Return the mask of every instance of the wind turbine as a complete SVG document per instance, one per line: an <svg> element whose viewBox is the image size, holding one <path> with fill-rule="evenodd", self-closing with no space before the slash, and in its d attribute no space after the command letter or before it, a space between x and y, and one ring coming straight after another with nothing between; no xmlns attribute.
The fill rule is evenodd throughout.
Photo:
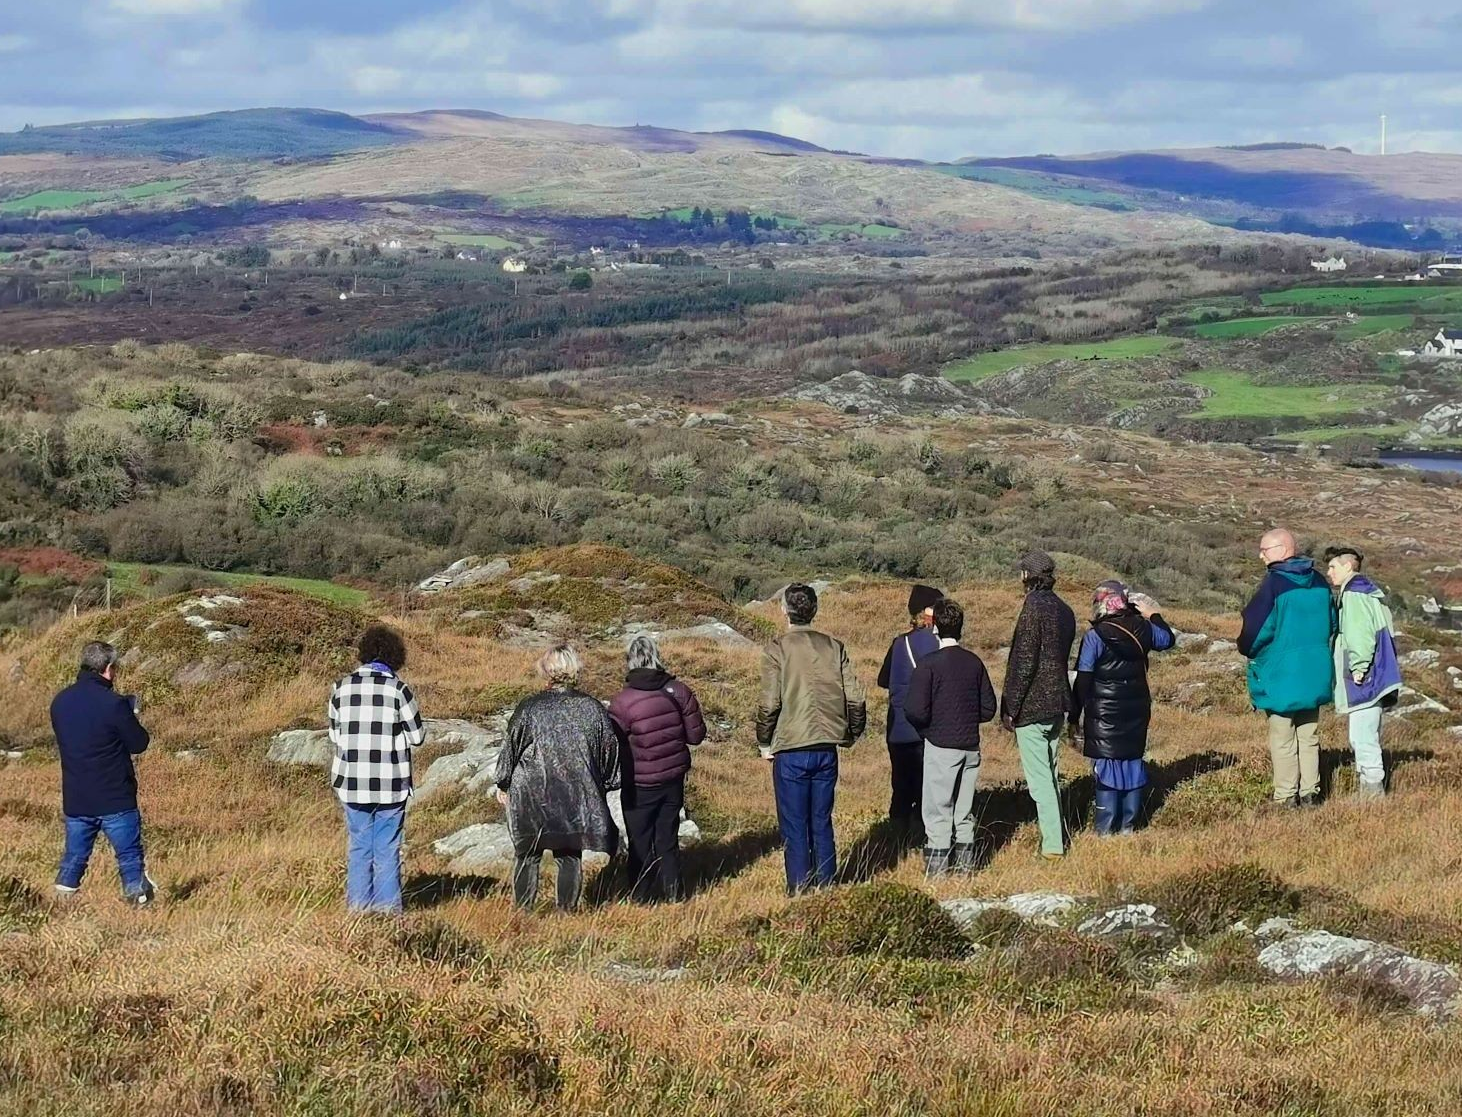
<svg viewBox="0 0 1462 1117"><path fill-rule="evenodd" d="M1383 157L1386 153L1386 129L1387 119L1386 114L1380 114L1380 153Z"/></svg>

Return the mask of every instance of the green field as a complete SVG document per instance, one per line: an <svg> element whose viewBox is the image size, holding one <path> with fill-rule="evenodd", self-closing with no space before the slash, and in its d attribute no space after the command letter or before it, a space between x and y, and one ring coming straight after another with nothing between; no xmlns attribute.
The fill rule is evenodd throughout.
<svg viewBox="0 0 1462 1117"><path fill-rule="evenodd" d="M1215 394L1204 400L1196 416L1210 419L1308 417L1348 413L1378 401L1386 389L1374 384L1304 385L1257 385L1247 373L1224 369L1211 369L1186 375L1186 380L1207 388Z"/></svg>
<svg viewBox="0 0 1462 1117"><path fill-rule="evenodd" d="M938 172L967 180L978 181L1009 187L1039 198L1071 204L1123 211L1137 208L1129 198L1114 192L1072 184L1035 172L1015 168L960 165L945 165L929 168Z"/></svg>
<svg viewBox="0 0 1462 1117"><path fill-rule="evenodd" d="M904 235L904 230L880 224L867 224L863 225L853 224L823 223L813 227L820 237L829 238L845 233L849 233L871 239L896 239Z"/></svg>
<svg viewBox="0 0 1462 1117"><path fill-rule="evenodd" d="M1178 338L1145 335L1094 343L1040 345L1008 349L979 354L944 367L943 376L956 381L976 382L1019 366L1048 363L1059 360L1130 359L1152 356L1167 351L1180 343Z"/></svg>
<svg viewBox="0 0 1462 1117"><path fill-rule="evenodd" d="M1270 316L1237 318L1198 324L1192 327L1195 335L1206 339L1221 339L1258 336L1283 327L1309 323L1313 324L1330 323L1336 320L1331 316L1293 315L1272 315ZM1355 321L1345 322L1336 333L1339 340L1354 340L1382 332L1411 328L1414 316L1407 314L1365 315Z"/></svg>
<svg viewBox="0 0 1462 1117"><path fill-rule="evenodd" d="M1309 316L1273 315L1275 316L1239 318L1203 323L1194 326L1193 331L1196 336L1208 339L1221 339L1258 336L1279 328L1305 323L1323 322L1330 319Z"/></svg>
<svg viewBox="0 0 1462 1117"><path fill-rule="evenodd" d="M494 234L459 233L448 230L442 230L437 232L437 238L451 244L480 247L496 251L512 251L521 249L523 245Z"/></svg>
<svg viewBox="0 0 1462 1117"><path fill-rule="evenodd" d="M47 190L0 202L0 213L25 213L37 210L65 210L110 201L133 201L155 196L175 190L188 183L189 179L170 179L150 182L113 190L97 191Z"/></svg>
<svg viewBox="0 0 1462 1117"><path fill-rule="evenodd" d="M1260 301L1267 306L1280 306L1354 309L1358 308L1413 305L1428 311L1462 310L1462 286L1443 286L1424 284L1400 284L1385 286L1353 286L1300 287L1283 291L1265 292Z"/></svg>
<svg viewBox="0 0 1462 1117"><path fill-rule="evenodd" d="M1412 328L1414 324L1414 316L1410 314L1366 315L1353 322L1346 322L1336 333L1341 340L1354 340L1383 332L1404 330Z"/></svg>
<svg viewBox="0 0 1462 1117"><path fill-rule="evenodd" d="M96 276L75 280L72 285L78 290L100 294L114 293L122 290L123 285L120 277L108 276Z"/></svg>
<svg viewBox="0 0 1462 1117"><path fill-rule="evenodd" d="M148 596L148 587L141 582L139 576L144 569L158 576L171 572L183 572L208 576L225 586L238 587L261 585L288 590L326 600L338 605L354 607L365 606L370 596L366 591L322 580L228 572L216 572L181 566L115 562L108 565L108 572L114 583L114 590L120 593L135 596Z"/></svg>

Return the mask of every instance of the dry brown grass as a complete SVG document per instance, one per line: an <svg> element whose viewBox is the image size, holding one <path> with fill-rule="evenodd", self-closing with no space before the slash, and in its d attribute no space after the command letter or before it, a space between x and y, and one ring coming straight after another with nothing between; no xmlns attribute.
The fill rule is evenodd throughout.
<svg viewBox="0 0 1462 1117"><path fill-rule="evenodd" d="M261 760L270 732L320 719L328 676L315 670L154 716L159 745L139 765L152 868L163 902L142 915L122 907L104 850L76 907L53 910L45 899L1 910L0 986L0 1104L6 1113L404 1113L991 1114L1450 1114L1462 1085L1459 1035L1395 1013L1374 1014L1332 987L1223 982L1175 990L1128 989L1053 941L1040 978L988 957L969 962L827 959L646 987L607 975L609 960L651 963L782 907L780 858L767 841L774 820L766 767L750 745L756 653L688 643L669 648L675 666L722 709L731 727L699 751L690 786L712 843L690 855L699 890L685 906L638 909L610 897L575 917L515 915L498 881L444 880L428 840L447 827L496 816L485 799L423 809L408 829L407 868L416 896L403 930L341 912L343 833L321 773L280 769ZM991 731L983 776L986 823L1001 843L977 878L930 887L937 897L1055 888L1093 895L1142 890L1195 867L1251 862L1297 888L1325 886L1388 915L1462 923L1462 779L1439 729L1391 725L1387 745L1407 756L1387 802L1366 808L1342 796L1301 818L1260 818L1253 809L1264 768L1261 722L1226 693L1204 712L1164 706L1157 715L1151 756L1168 770L1214 752L1237 767L1194 775L1135 839L1104 842L1082 832L1064 863L1041 863L1010 737ZM482 693L526 681L532 654L452 633L413 613L399 618L413 649L409 675L429 716L481 712ZM45 896L59 849L54 758L39 748L6 766L0 801L1 872ZM881 697L875 692L869 738L845 756L837 814L841 850L879 878L925 888L913 859L894 864L866 842L886 803ZM870 683L900 614L904 587L869 581L826 594L820 624L849 641L859 675ZM1007 584L952 587L969 614L969 641L999 673L1020 595ZM0 734L30 740L50 694L25 681L8 689ZM1225 676L1210 656L1177 652L1154 660L1158 693ZM590 684L604 694L618 679L614 649L592 649ZM1228 635L1234 619L1174 611L1180 627ZM1326 755L1342 760L1339 726L1325 723ZM1086 764L1067 750L1064 773L1079 780ZM1060 589L1078 601L1092 570ZM175 756L183 744L208 746L200 759Z"/></svg>

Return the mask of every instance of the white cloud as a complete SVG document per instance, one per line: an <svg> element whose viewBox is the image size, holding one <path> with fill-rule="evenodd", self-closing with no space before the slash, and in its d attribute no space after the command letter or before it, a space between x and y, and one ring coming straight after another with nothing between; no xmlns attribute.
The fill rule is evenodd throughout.
<svg viewBox="0 0 1462 1117"><path fill-rule="evenodd" d="M1075 30L1200 9L1210 0L600 0L601 11L616 18L640 18L695 25L708 22L731 27L765 26L817 30L868 30L887 34L906 29L934 28Z"/></svg>
<svg viewBox="0 0 1462 1117"><path fill-rule="evenodd" d="M149 17L183 17L223 13L238 6L241 0L110 0L110 7L121 14Z"/></svg>

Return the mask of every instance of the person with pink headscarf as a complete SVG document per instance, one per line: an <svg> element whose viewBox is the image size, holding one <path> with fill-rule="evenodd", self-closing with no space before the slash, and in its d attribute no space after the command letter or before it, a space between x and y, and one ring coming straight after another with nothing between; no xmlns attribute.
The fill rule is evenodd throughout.
<svg viewBox="0 0 1462 1117"><path fill-rule="evenodd" d="M1082 753L1092 761L1095 784L1095 828L1100 835L1131 834L1140 815L1148 779L1144 758L1152 707L1148 678L1149 654L1174 647L1176 636L1157 611L1157 604L1145 595L1131 594L1120 581L1103 581L1093 593L1093 623L1083 638L1078 656L1072 729L1081 741Z"/></svg>

